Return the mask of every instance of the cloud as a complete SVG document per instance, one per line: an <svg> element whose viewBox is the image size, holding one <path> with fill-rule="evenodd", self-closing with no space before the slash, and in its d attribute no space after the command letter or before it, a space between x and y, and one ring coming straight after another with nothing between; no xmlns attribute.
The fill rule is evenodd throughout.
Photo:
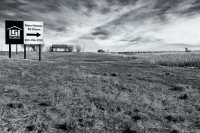
<svg viewBox="0 0 200 133"><path fill-rule="evenodd" d="M145 50L161 49L161 46L165 47L168 49L178 49L185 44L192 47L198 48L200 41L199 37L200 31L199 33L200 14L200 4L199 0L189 0L185 1L181 0L110 0L102 0L98 1L90 0L49 0L48 2L45 0L1 0L0 9L0 35L1 39L0 43L4 43L4 26L5 20L44 21L44 37L46 45L50 45L53 43L59 44L60 43L65 43L69 44L76 43L87 45L88 51L97 51L98 48L103 48L117 51Z"/></svg>

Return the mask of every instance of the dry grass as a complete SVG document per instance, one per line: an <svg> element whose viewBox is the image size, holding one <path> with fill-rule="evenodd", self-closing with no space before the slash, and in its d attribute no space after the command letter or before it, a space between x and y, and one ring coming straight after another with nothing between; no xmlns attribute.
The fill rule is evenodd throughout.
<svg viewBox="0 0 200 133"><path fill-rule="evenodd" d="M200 53L180 53L182 54L178 53L174 54L174 53L169 54L165 53L166 54L148 54L150 55L145 57L143 62L146 63L154 64L159 65L167 66L172 67L195 67L200 68Z"/></svg>
<svg viewBox="0 0 200 133"><path fill-rule="evenodd" d="M150 66L129 58L127 58L105 54L85 53L65 53L59 52L57 53L43 53L41 62L37 62L38 56L37 52L33 54L29 53L26 57L33 60L21 60L23 53L19 54L15 60L2 58L0 62L0 129L3 133L32 132L36 133L40 132L45 133L82 132L102 132L125 133L144 132L153 133L158 132L162 133L183 132L200 132L200 105L199 80L193 80L199 78L200 74L198 70L186 70L170 68L165 68L156 66ZM176 75L171 77L164 73L167 71Z"/></svg>

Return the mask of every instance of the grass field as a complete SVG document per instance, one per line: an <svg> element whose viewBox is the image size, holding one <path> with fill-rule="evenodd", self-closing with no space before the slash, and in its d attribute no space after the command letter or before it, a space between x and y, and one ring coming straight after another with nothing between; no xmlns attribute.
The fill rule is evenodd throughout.
<svg viewBox="0 0 200 133"><path fill-rule="evenodd" d="M184 52L180 53L172 53L168 54L170 53L153 54L149 54L148 56L148 53L143 61L145 64L145 62L147 63L160 65L172 67L195 67L200 68L200 52L191 52L187 53Z"/></svg>
<svg viewBox="0 0 200 133"><path fill-rule="evenodd" d="M9 59L7 53L0 53L0 133L21 133L25 132L36 133L68 133L81 132L96 133L100 132L123 133L200 133L200 68L200 54L196 53L168 54L137 54L126 56L117 56L113 54L83 53L66 53L64 52L42 53L42 61L38 62L38 53L27 53L27 59L23 60L23 52L16 55L12 52L12 59Z"/></svg>

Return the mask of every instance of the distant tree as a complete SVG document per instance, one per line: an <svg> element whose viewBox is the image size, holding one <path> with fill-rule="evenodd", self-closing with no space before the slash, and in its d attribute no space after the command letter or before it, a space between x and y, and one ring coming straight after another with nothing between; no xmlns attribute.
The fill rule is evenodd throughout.
<svg viewBox="0 0 200 133"><path fill-rule="evenodd" d="M80 52L82 48L81 47L80 45L76 45L75 48L76 46L76 51L79 52Z"/></svg>
<svg viewBox="0 0 200 133"><path fill-rule="evenodd" d="M30 44L30 46L32 49L32 50L36 52L38 47L40 46L38 45Z"/></svg>
<svg viewBox="0 0 200 133"><path fill-rule="evenodd" d="M51 46L48 46L44 47L46 52L50 52L51 50Z"/></svg>
<svg viewBox="0 0 200 133"><path fill-rule="evenodd" d="M190 52L192 51L187 49L189 48L185 48L185 52Z"/></svg>
<svg viewBox="0 0 200 133"><path fill-rule="evenodd" d="M74 49L74 45L69 45L68 48L68 52L72 52Z"/></svg>
<svg viewBox="0 0 200 133"><path fill-rule="evenodd" d="M84 53L85 45L84 43L83 51Z"/></svg>
<svg viewBox="0 0 200 133"><path fill-rule="evenodd" d="M39 49L39 45L37 44L28 44L27 43L26 48L28 48L28 52L30 47L32 52L33 51L37 52ZM46 44L44 44L39 44L41 45L41 49L42 51L45 45ZM24 44L23 45L22 43L21 48L24 49Z"/></svg>
<svg viewBox="0 0 200 133"><path fill-rule="evenodd" d="M26 45L26 48L28 48L28 52L29 52L30 46L31 45ZM21 44L21 48L24 49L24 44Z"/></svg>

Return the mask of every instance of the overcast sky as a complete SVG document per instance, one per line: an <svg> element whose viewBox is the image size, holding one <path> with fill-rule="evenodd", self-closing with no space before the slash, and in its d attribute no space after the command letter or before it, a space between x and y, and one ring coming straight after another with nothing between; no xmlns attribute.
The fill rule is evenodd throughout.
<svg viewBox="0 0 200 133"><path fill-rule="evenodd" d="M78 44L82 46L85 44L85 51L97 51L98 49L102 49L112 51L136 51L140 50L144 51L149 50L182 50L186 47L193 50L200 50L200 0L0 0L0 42L3 46L3 50L8 50L8 46L5 43L5 20L39 21L44 22L44 37L45 45L60 44Z"/></svg>

